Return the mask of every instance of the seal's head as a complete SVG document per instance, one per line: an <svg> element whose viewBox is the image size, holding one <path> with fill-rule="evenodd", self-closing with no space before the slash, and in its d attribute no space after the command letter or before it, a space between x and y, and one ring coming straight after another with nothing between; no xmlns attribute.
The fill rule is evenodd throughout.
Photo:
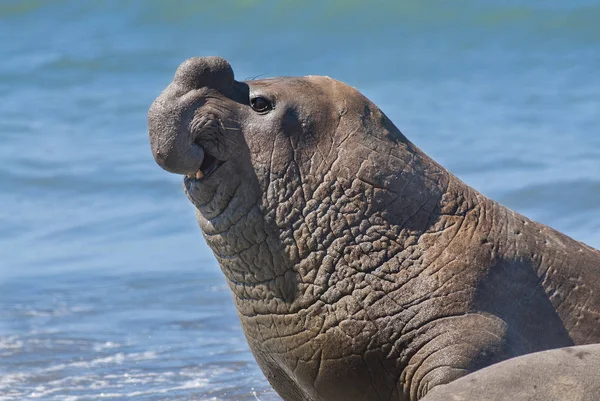
<svg viewBox="0 0 600 401"><path fill-rule="evenodd" d="M316 133L323 132L332 137L343 111L336 108L334 103L327 98L336 85L335 81L325 77L285 78L243 82L235 81L230 63L219 57L190 58L178 68L173 81L151 106L149 113L149 131L153 154L158 164L168 171L185 175L185 186L188 196L207 220L218 219L221 215L225 221L235 215L240 203L256 202L260 190L265 189L271 179L285 174L288 169L299 167L292 165L294 161L302 163L297 157L311 158L316 149Z"/></svg>
<svg viewBox="0 0 600 401"><path fill-rule="evenodd" d="M155 101L149 110L149 131L152 150L157 163L168 171L184 175L185 192L198 210L197 216L208 243L215 253L230 283L263 284L284 274L298 274L297 265L313 251L330 245L335 238L337 226L364 224L365 212L374 213L397 198L402 191L413 202L404 211L423 209L431 197L426 188L437 188L438 184L418 161L419 152L397 129L377 107L352 87L327 77L285 77L237 82L228 61L218 57L190 58L178 68L173 81ZM297 281L306 282L304 278L274 285L267 293L286 300L295 299ZM318 227L307 227L307 223L324 225L324 229L311 232Z"/></svg>

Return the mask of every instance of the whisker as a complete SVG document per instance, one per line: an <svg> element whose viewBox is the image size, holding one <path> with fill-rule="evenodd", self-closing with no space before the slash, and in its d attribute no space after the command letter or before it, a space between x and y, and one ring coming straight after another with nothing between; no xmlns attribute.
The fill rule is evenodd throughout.
<svg viewBox="0 0 600 401"><path fill-rule="evenodd" d="M247 81L251 81L256 80L261 77L263 77L269 74L267 73L262 73L264 74L260 74L253 77L249 77L244 80Z"/></svg>
<svg viewBox="0 0 600 401"><path fill-rule="evenodd" d="M228 131L241 131L241 129L239 128L229 127L225 126L222 120L219 120L220 127L225 130ZM225 135L220 136L227 142L234 146L232 147L235 149L238 147L237 143L229 138Z"/></svg>

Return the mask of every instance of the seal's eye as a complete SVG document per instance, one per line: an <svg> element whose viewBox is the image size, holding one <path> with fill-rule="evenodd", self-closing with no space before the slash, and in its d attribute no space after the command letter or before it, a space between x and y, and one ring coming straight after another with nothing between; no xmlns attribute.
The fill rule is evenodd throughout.
<svg viewBox="0 0 600 401"><path fill-rule="evenodd" d="M253 109L258 112L263 113L264 113L272 109L272 105L271 104L268 100L263 97L259 96L250 99L250 104Z"/></svg>

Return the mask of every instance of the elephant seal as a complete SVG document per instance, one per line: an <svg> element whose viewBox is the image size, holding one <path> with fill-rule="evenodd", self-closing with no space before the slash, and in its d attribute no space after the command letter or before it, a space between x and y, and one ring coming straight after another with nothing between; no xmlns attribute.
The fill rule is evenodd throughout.
<svg viewBox="0 0 600 401"><path fill-rule="evenodd" d="M184 176L185 193L196 208L199 225L228 282L251 352L273 387L285 401L418 400L431 389L508 358L554 348L600 342L600 252L510 210L470 188L414 146L378 108L355 89L327 77L312 76L236 81L230 63L218 57L191 58L178 67L173 81L151 105L148 122L152 152L160 167Z"/></svg>
<svg viewBox="0 0 600 401"><path fill-rule="evenodd" d="M437 387L421 401L512 401L516 400L537 401L597 401L600 397L600 344L593 344L549 350L510 359L472 373L449 384Z"/></svg>

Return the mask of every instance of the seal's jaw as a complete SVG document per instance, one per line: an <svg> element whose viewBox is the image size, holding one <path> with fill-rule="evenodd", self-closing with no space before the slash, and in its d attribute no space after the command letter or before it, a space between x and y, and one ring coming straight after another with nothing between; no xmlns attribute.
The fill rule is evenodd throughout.
<svg viewBox="0 0 600 401"><path fill-rule="evenodd" d="M225 161L221 160L210 154L205 152L204 154L204 158L200 167L195 174L186 174L184 177L184 186L188 192L188 196L191 196L193 202L195 200L197 191L201 191L201 185L212 178L212 177L222 165L226 163Z"/></svg>
<svg viewBox="0 0 600 401"><path fill-rule="evenodd" d="M197 146L203 149L203 157L195 171L184 175L184 186L188 197L200 212L210 216L216 204L225 204L225 200L231 196L232 186L240 179L239 175L243 174L237 165L243 157L242 152L243 146L242 129L237 122L239 118L239 112L231 100L223 96L202 98L202 105L193 111L193 116L187 124L189 135L193 140L193 146ZM206 205L212 202L211 207Z"/></svg>
<svg viewBox="0 0 600 401"><path fill-rule="evenodd" d="M201 180L207 178L221 166L225 161L220 160L212 155L205 153L205 156L200 167L196 173L192 175L193 174L186 174L185 178L190 179Z"/></svg>
<svg viewBox="0 0 600 401"><path fill-rule="evenodd" d="M216 171L226 161L228 152L223 143L226 134L222 121L216 114L204 112L204 108L200 108L196 112L194 117L190 125L190 135L193 139L193 146L198 146L203 149L203 157L196 172L185 174L186 178L200 180L206 179Z"/></svg>

